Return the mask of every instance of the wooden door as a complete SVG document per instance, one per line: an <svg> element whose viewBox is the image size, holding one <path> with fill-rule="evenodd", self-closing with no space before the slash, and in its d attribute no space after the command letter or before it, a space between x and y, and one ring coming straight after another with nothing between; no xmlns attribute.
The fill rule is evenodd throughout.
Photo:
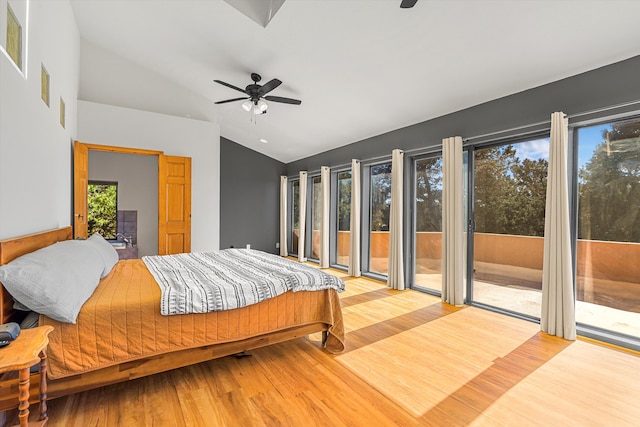
<svg viewBox="0 0 640 427"><path fill-rule="evenodd" d="M191 252L191 158L159 155L159 174L158 199L159 203L158 240L158 255Z"/></svg>
<svg viewBox="0 0 640 427"><path fill-rule="evenodd" d="M75 140L74 145L74 199L74 238L88 238L87 208L88 174L88 146Z"/></svg>

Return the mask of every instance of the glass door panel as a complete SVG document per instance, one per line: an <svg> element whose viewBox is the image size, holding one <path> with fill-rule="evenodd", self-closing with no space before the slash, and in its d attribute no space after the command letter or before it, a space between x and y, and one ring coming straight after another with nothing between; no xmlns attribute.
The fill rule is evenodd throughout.
<svg viewBox="0 0 640 427"><path fill-rule="evenodd" d="M319 260L320 252L320 232L322 209L322 192L321 177L317 176L312 178L312 209L311 213L312 217L312 225L311 248L311 254L310 258L314 260Z"/></svg>
<svg viewBox="0 0 640 427"><path fill-rule="evenodd" d="M578 129L578 224L576 298L576 319L579 323L622 334L640 338L640 118Z"/></svg>
<svg viewBox="0 0 640 427"><path fill-rule="evenodd" d="M414 202L415 222L414 243L415 247L414 286L440 292L442 288L442 156L415 160L415 180L415 198Z"/></svg>
<svg viewBox="0 0 640 427"><path fill-rule="evenodd" d="M541 310L541 298L544 227L549 138L535 140L474 150L474 169L473 204L475 225L473 259L473 301L539 319Z"/></svg>
<svg viewBox="0 0 640 427"><path fill-rule="evenodd" d="M369 271L375 273L386 275L388 271L389 237L389 227L391 192L391 163L370 166L370 223L369 246Z"/></svg>
<svg viewBox="0 0 640 427"><path fill-rule="evenodd" d="M344 266L348 266L349 262L350 244L350 234L351 190L351 171L339 172L337 176L337 215L336 264Z"/></svg>
<svg viewBox="0 0 640 427"><path fill-rule="evenodd" d="M289 253L294 255L298 255L298 239L300 230L299 225L299 213L300 215L299 206L299 199L300 195L299 180L291 182L291 216L289 221L291 225L290 242Z"/></svg>

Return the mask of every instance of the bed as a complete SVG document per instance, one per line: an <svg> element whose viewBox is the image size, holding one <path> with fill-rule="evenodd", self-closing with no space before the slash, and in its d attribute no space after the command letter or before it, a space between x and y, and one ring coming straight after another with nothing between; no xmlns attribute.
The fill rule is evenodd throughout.
<svg viewBox="0 0 640 427"><path fill-rule="evenodd" d="M110 273L101 280L89 299L82 305L75 323L62 322L40 314L39 325L53 325L54 331L49 335L48 360L48 397L54 398L102 386L145 376L321 332L323 345L327 351L338 353L344 349L344 329L339 297L335 289L299 292L286 292L258 303L235 309L203 313L162 316L159 311L161 291L152 274L141 260L124 260L117 262ZM22 255L71 238L71 226L0 242L0 265L5 264ZM3 379L0 383L0 411L14 408L17 400L17 379ZM0 316L2 324L14 318L13 300L5 289L0 288ZM37 397L38 375L31 375L32 397Z"/></svg>

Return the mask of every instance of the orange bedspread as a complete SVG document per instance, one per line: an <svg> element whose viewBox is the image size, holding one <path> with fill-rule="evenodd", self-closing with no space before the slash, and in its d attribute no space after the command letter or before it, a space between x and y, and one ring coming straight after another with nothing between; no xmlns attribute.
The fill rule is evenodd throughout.
<svg viewBox="0 0 640 427"><path fill-rule="evenodd" d="M173 351L254 337L266 333L317 322L323 322L330 325L326 346L327 350L336 353L344 350L344 328L339 298L335 289L310 292L289 292L254 305L234 310L197 314L166 316L160 314L160 289L141 260L124 260L119 262L111 273L101 281L94 293L81 309L76 324L61 323L44 316L40 318L40 325L52 325L55 329L49 336L48 358L49 364L49 377L55 379L103 368L124 362Z"/></svg>

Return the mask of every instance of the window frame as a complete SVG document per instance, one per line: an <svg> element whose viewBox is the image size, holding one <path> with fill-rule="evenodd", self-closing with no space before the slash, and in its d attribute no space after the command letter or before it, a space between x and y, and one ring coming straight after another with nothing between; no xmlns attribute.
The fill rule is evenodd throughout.
<svg viewBox="0 0 640 427"><path fill-rule="evenodd" d="M299 183L299 177L288 177L287 182L287 241L288 255L298 256L298 248L293 248L293 234L294 226L295 222L293 212L294 214L294 191L293 191L295 183Z"/></svg>
<svg viewBox="0 0 640 427"><path fill-rule="evenodd" d="M361 164L362 175L361 222L361 270L363 276L374 279L383 281L387 280L388 275L370 271L370 260L371 244L370 244L372 212L371 205L371 168L377 166L387 164L391 164L392 160L391 156L389 156L372 162Z"/></svg>
<svg viewBox="0 0 640 427"><path fill-rule="evenodd" d="M331 194L330 201L330 267L338 269L348 271L348 265L338 264L337 260L338 252L338 229L339 225L338 220L339 217L338 212L338 203L339 193L338 178L340 174L347 172L353 177L352 169L349 165L349 167L342 168L331 171L331 177L330 190Z"/></svg>

